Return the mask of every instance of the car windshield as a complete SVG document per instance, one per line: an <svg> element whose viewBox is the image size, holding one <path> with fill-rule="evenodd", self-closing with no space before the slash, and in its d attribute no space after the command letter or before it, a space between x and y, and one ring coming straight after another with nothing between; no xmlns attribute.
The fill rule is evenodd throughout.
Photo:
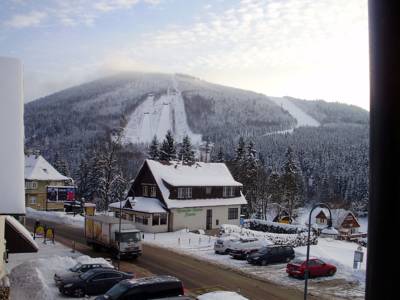
<svg viewBox="0 0 400 300"><path fill-rule="evenodd" d="M126 283L122 282L120 282L112 287L111 289L106 292L105 297L107 299L117 299L124 293L129 289L129 287Z"/></svg>
<svg viewBox="0 0 400 300"><path fill-rule="evenodd" d="M79 263L75 265L75 266L69 269L73 272L77 272L80 268L82 265L83 264Z"/></svg>
<svg viewBox="0 0 400 300"><path fill-rule="evenodd" d="M262 247L258 252L262 254L264 254L268 252L269 252L269 248L267 247Z"/></svg>
<svg viewBox="0 0 400 300"><path fill-rule="evenodd" d="M297 264L301 265L304 261L304 259L296 258L292 260L291 263L296 264Z"/></svg>
<svg viewBox="0 0 400 300"><path fill-rule="evenodd" d="M121 235L121 239L118 238L120 233L116 232L116 239L118 242L118 240L122 242L137 242L141 240L141 236L140 232L122 232Z"/></svg>
<svg viewBox="0 0 400 300"><path fill-rule="evenodd" d="M96 270L90 270L78 276L83 280L86 280L91 277L95 272L96 274Z"/></svg>

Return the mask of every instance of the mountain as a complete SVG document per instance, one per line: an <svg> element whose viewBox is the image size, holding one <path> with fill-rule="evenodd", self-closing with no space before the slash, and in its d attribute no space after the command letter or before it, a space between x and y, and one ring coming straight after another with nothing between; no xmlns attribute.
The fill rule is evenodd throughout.
<svg viewBox="0 0 400 300"><path fill-rule="evenodd" d="M356 196L350 196L358 199L367 197L367 179L357 179L367 174L368 160L368 141L369 115L367 111L354 106L337 103L329 103L321 100L309 101L287 97L279 98L267 96L249 91L215 84L184 74L130 73L122 73L117 75L101 79L70 88L26 104L25 109L25 126L26 148L40 149L44 156L52 162L58 153L65 158L72 169L76 169L87 148L94 142L107 136L114 129L121 127L125 129L125 143L135 161L128 171L129 176L134 176L137 166L144 157L146 144L156 135L160 141L170 128L179 142L187 133L196 145L202 140L208 139L215 143L215 149L222 147L227 159L233 158L238 137L254 141L267 169L278 169L282 166L286 147L291 146L297 154L306 185L322 185L322 181L328 181L329 192L336 195L340 194L344 198L351 186L363 186Z"/></svg>

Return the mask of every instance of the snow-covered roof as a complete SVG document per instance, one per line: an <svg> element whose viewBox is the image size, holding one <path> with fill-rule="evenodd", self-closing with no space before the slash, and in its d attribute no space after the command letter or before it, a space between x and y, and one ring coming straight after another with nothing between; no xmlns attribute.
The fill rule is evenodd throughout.
<svg viewBox="0 0 400 300"><path fill-rule="evenodd" d="M133 211L143 212L148 213L166 213L166 209L164 208L159 200L155 198L137 197L133 199L122 200L122 207L125 209L131 209L129 208L125 208L126 202L129 201ZM120 202L117 202L110 204L109 207L116 208L120 209Z"/></svg>
<svg viewBox="0 0 400 300"><path fill-rule="evenodd" d="M161 192L164 200L169 209L174 208L199 207L210 206L216 206L235 205L248 204L242 193L239 197L231 198L192 199L188 200L175 200L169 199L170 192L164 183L167 183L173 186L242 186L242 184L234 180L230 172L224 163L208 163L198 162L192 165L183 165L177 162L172 162L169 164L165 164L152 160L146 160L147 165L148 165Z"/></svg>
<svg viewBox="0 0 400 300"><path fill-rule="evenodd" d="M191 165L184 165L180 162L170 162L169 164L165 164L152 160L145 160L152 171L154 178L155 176L158 183L162 180L173 186L242 186L242 184L234 180L234 179L226 165L223 163L211 163L197 162Z"/></svg>
<svg viewBox="0 0 400 300"><path fill-rule="evenodd" d="M351 211L344 209L331 209L332 217L332 226L335 228L340 228L344 220L349 214L353 215L356 221L357 221L357 219ZM316 218L322 211L329 220L329 213L328 209L324 208L318 208L313 211L311 219L311 223L314 228L324 228L327 226L323 224L316 224ZM305 224L308 225L308 218L309 212L305 211L305 213L299 218L304 220Z"/></svg>
<svg viewBox="0 0 400 300"><path fill-rule="evenodd" d="M53 181L70 180L70 178L65 176L61 174L46 160L40 155L36 155L32 154L33 155L25 155L25 179L32 180L49 180Z"/></svg>
<svg viewBox="0 0 400 300"><path fill-rule="evenodd" d="M10 236L6 236L7 242L10 249L10 253L36 252L37 252L39 248L29 231L17 220L13 217L8 215L6 217L6 226L9 225L14 229L14 233ZM24 241L22 243L15 240L19 237Z"/></svg>

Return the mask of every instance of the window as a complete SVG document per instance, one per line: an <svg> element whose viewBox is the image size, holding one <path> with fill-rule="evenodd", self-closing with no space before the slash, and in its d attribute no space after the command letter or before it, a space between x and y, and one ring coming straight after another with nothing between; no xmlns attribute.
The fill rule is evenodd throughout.
<svg viewBox="0 0 400 300"><path fill-rule="evenodd" d="M228 208L228 220L231 220L238 219L238 208Z"/></svg>
<svg viewBox="0 0 400 300"><path fill-rule="evenodd" d="M148 186L147 185L143 185L142 188L142 190L143 196L147 197L148 195Z"/></svg>
<svg viewBox="0 0 400 300"><path fill-rule="evenodd" d="M220 225L219 224L219 220L217 218L216 220L216 226Z"/></svg>
<svg viewBox="0 0 400 300"><path fill-rule="evenodd" d="M178 188L178 198L181 199L187 199L192 198L192 188L190 187L186 187L182 188Z"/></svg>
<svg viewBox="0 0 400 300"><path fill-rule="evenodd" d="M153 214L152 225L154 226L158 226L160 222L160 215L156 214Z"/></svg>
<svg viewBox="0 0 400 300"><path fill-rule="evenodd" d="M211 195L212 191L212 187L206 187L206 195Z"/></svg>
<svg viewBox="0 0 400 300"><path fill-rule="evenodd" d="M25 189L37 189L38 185L38 183L33 181L28 181L26 182L25 183Z"/></svg>
<svg viewBox="0 0 400 300"><path fill-rule="evenodd" d="M37 197L35 196L31 196L30 199L30 203L32 204L36 204L37 202Z"/></svg>
<svg viewBox="0 0 400 300"><path fill-rule="evenodd" d="M223 197L233 197L234 195L234 187L226 186L224 186L223 189Z"/></svg>
<svg viewBox="0 0 400 300"><path fill-rule="evenodd" d="M167 214L163 213L165 214L160 214L160 225L166 225L167 223Z"/></svg>
<svg viewBox="0 0 400 300"><path fill-rule="evenodd" d="M156 197L156 186L151 186L151 197Z"/></svg>

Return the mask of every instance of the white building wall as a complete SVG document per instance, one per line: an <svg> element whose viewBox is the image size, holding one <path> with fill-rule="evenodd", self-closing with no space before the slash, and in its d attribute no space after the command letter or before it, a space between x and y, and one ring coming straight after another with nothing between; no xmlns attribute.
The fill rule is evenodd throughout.
<svg viewBox="0 0 400 300"><path fill-rule="evenodd" d="M212 229L217 229L223 224L227 224L240 225L240 205L233 205L231 206L203 207L172 209L171 210L172 226L172 230L174 231L182 229L187 228L191 230L201 229L206 230L206 226L207 210L210 209L212 210ZM228 208L238 208L238 219L232 220L228 220ZM218 219L218 225L216 224Z"/></svg>

